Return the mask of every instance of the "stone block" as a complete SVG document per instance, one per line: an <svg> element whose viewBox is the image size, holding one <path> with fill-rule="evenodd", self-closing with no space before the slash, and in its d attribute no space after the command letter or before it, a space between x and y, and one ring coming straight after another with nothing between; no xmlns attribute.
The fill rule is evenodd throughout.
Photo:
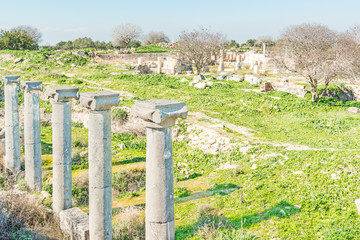
<svg viewBox="0 0 360 240"><path fill-rule="evenodd" d="M89 218L87 214L79 209L79 208L74 207L76 208L71 208L60 212L60 227L64 234L68 239L75 240L88 240L89 238Z"/></svg>
<svg viewBox="0 0 360 240"><path fill-rule="evenodd" d="M354 113L359 113L360 111L360 109L356 107L350 107L349 106L348 111Z"/></svg>

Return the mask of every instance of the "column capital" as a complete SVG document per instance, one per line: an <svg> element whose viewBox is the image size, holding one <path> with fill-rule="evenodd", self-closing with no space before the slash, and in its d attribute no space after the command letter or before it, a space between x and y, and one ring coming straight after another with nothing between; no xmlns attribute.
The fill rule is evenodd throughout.
<svg viewBox="0 0 360 240"><path fill-rule="evenodd" d="M94 91L96 92L91 92L81 93L80 96L80 105L94 111L105 110L109 110L113 106L118 106L119 102L119 94L111 92L105 91Z"/></svg>
<svg viewBox="0 0 360 240"><path fill-rule="evenodd" d="M75 87L66 86L62 86L60 87L50 87L46 88L45 93L45 97L48 99L53 99L55 102L68 101L74 98L75 99L79 99L79 92L78 94L79 89Z"/></svg>
<svg viewBox="0 0 360 240"><path fill-rule="evenodd" d="M21 82L21 89L26 92L37 91L35 90L41 91L43 90L43 86L42 81L25 81Z"/></svg>
<svg viewBox="0 0 360 240"><path fill-rule="evenodd" d="M151 128L165 128L173 126L175 123L175 119L180 117L184 119L187 117L188 109L186 106L185 102L172 100L162 99L158 99L154 100L150 100L142 101L135 102L131 109L131 114L144 120L145 120L145 126Z"/></svg>
<svg viewBox="0 0 360 240"><path fill-rule="evenodd" d="M17 75L7 75L9 76L4 76L3 75L2 80L5 85L7 84L14 83L19 84L20 82L19 78L21 77Z"/></svg>

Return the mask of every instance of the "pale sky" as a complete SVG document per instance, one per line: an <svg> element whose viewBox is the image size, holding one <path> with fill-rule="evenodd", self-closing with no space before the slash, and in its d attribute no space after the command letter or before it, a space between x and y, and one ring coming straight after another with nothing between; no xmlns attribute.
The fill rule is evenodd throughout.
<svg viewBox="0 0 360 240"><path fill-rule="evenodd" d="M343 31L356 24L360 24L360 0L264 0L248 1L240 0L184 0L178 1L162 0L59 0L0 0L0 29L7 29L21 25L28 25L38 28L43 35L41 45L54 44L62 40L73 40L79 37L90 37L94 40L110 41L113 30L118 25L124 23L131 23L139 25L145 34L151 31L164 31L172 40L176 40L181 30L191 30L200 26L208 27L215 32L221 32L227 36L228 40L235 40L240 43L244 42L248 39L266 36L278 37L283 29L290 25L305 23L317 23L324 24L337 31Z"/></svg>

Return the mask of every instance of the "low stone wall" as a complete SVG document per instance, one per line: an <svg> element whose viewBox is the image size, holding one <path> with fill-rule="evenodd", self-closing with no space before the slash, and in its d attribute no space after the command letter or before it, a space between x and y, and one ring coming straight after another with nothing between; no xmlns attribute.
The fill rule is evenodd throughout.
<svg viewBox="0 0 360 240"><path fill-rule="evenodd" d="M296 96L304 98L307 92L306 86L302 85L297 85L291 84L287 81L285 81L277 83L273 82L267 82L262 84L261 86L261 90L264 92L273 91L271 90L287 92L293 94L298 95Z"/></svg>
<svg viewBox="0 0 360 240"><path fill-rule="evenodd" d="M163 58L167 58L173 56L173 54L171 53L132 53L128 54L113 54L101 55L97 55L97 57L103 60L120 60L126 62L134 61L136 62L138 58L142 58L145 61L153 60L157 60L159 58L157 57Z"/></svg>

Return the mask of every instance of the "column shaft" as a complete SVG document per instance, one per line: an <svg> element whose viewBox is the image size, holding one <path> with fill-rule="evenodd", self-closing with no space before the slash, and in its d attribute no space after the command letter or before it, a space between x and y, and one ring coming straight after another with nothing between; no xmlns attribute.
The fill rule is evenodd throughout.
<svg viewBox="0 0 360 240"><path fill-rule="evenodd" d="M95 240L112 239L112 191L111 174L112 168L111 141L111 110L103 110L101 111L91 111L89 117L89 198L89 219L90 239Z"/></svg>
<svg viewBox="0 0 360 240"><path fill-rule="evenodd" d="M71 104L67 101L62 102L57 102L53 103L52 124L53 122L53 209L56 214L59 214L61 211L72 207L72 185L71 172L72 168L71 153Z"/></svg>
<svg viewBox="0 0 360 240"><path fill-rule="evenodd" d="M157 239L171 240L175 238L174 210L174 202L173 169L172 149L171 128L161 128L159 129L147 128L146 166L146 217L146 239L149 240L159 240Z"/></svg>
<svg viewBox="0 0 360 240"><path fill-rule="evenodd" d="M42 187L42 170L41 147L41 133L40 114L39 93L36 91L25 91L24 100L24 120L25 152L25 179L30 189L37 191L41 191Z"/></svg>
<svg viewBox="0 0 360 240"><path fill-rule="evenodd" d="M6 169L13 171L20 171L20 143L19 122L18 99L18 85L15 83L5 83L5 143L5 165Z"/></svg>

